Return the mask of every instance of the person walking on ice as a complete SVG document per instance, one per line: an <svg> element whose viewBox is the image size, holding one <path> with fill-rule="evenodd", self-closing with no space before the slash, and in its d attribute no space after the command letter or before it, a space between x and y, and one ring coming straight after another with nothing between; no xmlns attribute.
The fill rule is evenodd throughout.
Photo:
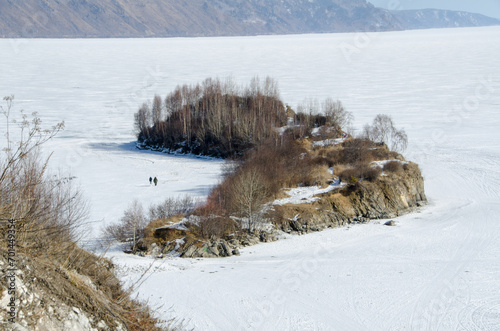
<svg viewBox="0 0 500 331"><path fill-rule="evenodd" d="M149 177L149 180L151 186L153 180L152 177Z"/></svg>
<svg viewBox="0 0 500 331"><path fill-rule="evenodd" d="M156 186L157 186L158 180L156 177L153 179L153 181L155 185Z"/></svg>

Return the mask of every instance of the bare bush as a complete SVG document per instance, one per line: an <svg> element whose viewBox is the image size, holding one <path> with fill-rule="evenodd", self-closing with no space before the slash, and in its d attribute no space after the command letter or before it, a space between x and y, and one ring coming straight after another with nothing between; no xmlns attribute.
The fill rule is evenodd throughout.
<svg viewBox="0 0 500 331"><path fill-rule="evenodd" d="M346 141L343 145L342 155L341 162L349 164L354 164L367 163L372 161L371 150L375 145L372 141L365 139L353 139Z"/></svg>
<svg viewBox="0 0 500 331"><path fill-rule="evenodd" d="M380 168L381 167L374 167L367 165L360 170L360 177L361 177L368 180L369 181L375 181L381 175L382 171Z"/></svg>
<svg viewBox="0 0 500 331"><path fill-rule="evenodd" d="M356 182L359 180L364 179L371 181L375 181L381 174L382 171L380 167L373 167L365 163L363 164L357 164L352 167L344 168L340 171L338 175L343 181L351 183Z"/></svg>
<svg viewBox="0 0 500 331"><path fill-rule="evenodd" d="M365 125L363 132L363 138L371 140L375 142L384 143L389 146L391 150L398 152L403 152L407 147L408 142L408 138L406 132L402 129L397 129L394 124L391 117L383 114L378 114L375 118L372 125Z"/></svg>
<svg viewBox="0 0 500 331"><path fill-rule="evenodd" d="M390 172L399 172L403 170L403 165L400 161L396 161L394 160L395 161L390 161L384 164L383 169L383 171Z"/></svg>
<svg viewBox="0 0 500 331"><path fill-rule="evenodd" d="M179 198L174 198L170 197L161 203L154 205L150 206L149 211L149 220L153 221L157 219L167 219L173 216L181 214L187 214L194 210L196 203L194 199L190 196L186 195L186 196Z"/></svg>
<svg viewBox="0 0 500 331"><path fill-rule="evenodd" d="M118 223L107 226L104 230L105 234L116 240L123 242L131 241L131 249L135 249L137 241L144 236L144 230L148 223L147 219L145 216L143 208L138 200L134 200L122 217Z"/></svg>
<svg viewBox="0 0 500 331"><path fill-rule="evenodd" d="M331 175L329 171L329 167L325 165L321 165L323 166L311 166L309 173L309 180L306 182L303 184L309 186L313 185L325 186L330 180L331 179Z"/></svg>
<svg viewBox="0 0 500 331"><path fill-rule="evenodd" d="M328 128L328 134L334 137L339 137L343 131L347 129L351 124L353 117L351 113L345 109L340 101L335 101L331 98L327 98L321 103L315 99L306 99L297 106L297 113L294 117L294 121L301 129L299 133L299 138L300 138L310 135L313 128L319 128L323 127Z"/></svg>

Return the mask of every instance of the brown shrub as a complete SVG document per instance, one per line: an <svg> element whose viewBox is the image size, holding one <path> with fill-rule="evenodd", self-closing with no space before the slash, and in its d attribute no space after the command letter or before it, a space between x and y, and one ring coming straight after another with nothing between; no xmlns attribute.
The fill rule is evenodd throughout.
<svg viewBox="0 0 500 331"><path fill-rule="evenodd" d="M343 163L343 158L344 154L343 149L339 148L338 148L328 151L326 157L330 165L331 166L332 166L339 163Z"/></svg>
<svg viewBox="0 0 500 331"><path fill-rule="evenodd" d="M357 178L359 175L358 170L355 168L346 168L346 169L339 173L338 175L343 181L348 182L353 178Z"/></svg>
<svg viewBox="0 0 500 331"><path fill-rule="evenodd" d="M386 163L385 162L383 169L383 171L388 172L399 172L403 171L403 165L401 162L397 161L390 161Z"/></svg>
<svg viewBox="0 0 500 331"><path fill-rule="evenodd" d="M370 149L374 147L374 143L368 140L364 139L352 139L343 143L342 163L356 164L361 163L367 163L373 161L373 157Z"/></svg>
<svg viewBox="0 0 500 331"><path fill-rule="evenodd" d="M373 167L367 164L357 164L351 167L348 167L341 171L338 175L342 180L350 183L357 182L354 178L359 180L360 179L366 179L370 181L376 180L380 175L382 171L380 167Z"/></svg>
<svg viewBox="0 0 500 331"><path fill-rule="evenodd" d="M339 176L345 171L353 168L353 166L346 164L335 164L333 168L334 172L334 175Z"/></svg>
<svg viewBox="0 0 500 331"><path fill-rule="evenodd" d="M386 144L374 144L374 145L370 150L371 155L374 160L383 160L398 159L402 159L401 155L389 149Z"/></svg>
<svg viewBox="0 0 500 331"><path fill-rule="evenodd" d="M304 185L309 186L315 185L324 186L328 184L328 183L331 179L331 175L329 171L329 167L325 165L321 165L323 166L315 166L306 173L307 177L304 178L303 183Z"/></svg>
<svg viewBox="0 0 500 331"><path fill-rule="evenodd" d="M363 177L368 180L370 181L374 181L381 175L382 171L380 168L381 167L374 167L368 166L363 169Z"/></svg>
<svg viewBox="0 0 500 331"><path fill-rule="evenodd" d="M197 232L202 238L209 239L213 237L219 238L223 238L231 234L241 230L240 225L235 221L231 219L226 217L210 216L200 217L197 228Z"/></svg>

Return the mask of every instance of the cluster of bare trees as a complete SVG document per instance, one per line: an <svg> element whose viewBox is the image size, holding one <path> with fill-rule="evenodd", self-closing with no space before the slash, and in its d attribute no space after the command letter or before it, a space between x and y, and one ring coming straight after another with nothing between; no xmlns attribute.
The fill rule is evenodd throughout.
<svg viewBox="0 0 500 331"><path fill-rule="evenodd" d="M144 103L135 115L135 125L139 142L149 147L164 148L186 152L224 157L240 153L271 137L278 141L279 132L276 128L288 125L295 138L301 138L310 134L312 128L328 125L332 129L333 135L340 135L342 130L350 125L352 118L351 113L345 110L341 102L328 98L321 103L316 100L307 100L298 106L297 113L281 101L277 82L268 76L263 82L255 76L248 86L240 87L229 78L223 81L219 79L208 78L200 84L179 86L164 99L156 95L151 103Z"/></svg>
<svg viewBox="0 0 500 331"><path fill-rule="evenodd" d="M73 187L71 178L58 176L48 176L47 171L48 158L42 159L39 150L40 146L56 135L65 126L62 122L47 130L42 129L42 122L35 112L31 117L21 112L21 119L14 121L15 114L11 113L14 97L4 97L5 104L0 107L1 113L4 118L6 145L0 158L0 226L2 233L6 233L7 223L14 224L16 235L16 245L22 252L32 255L46 255L54 252L63 253L65 249L70 249L80 233L79 229L87 214L87 207L79 191Z"/></svg>
<svg viewBox="0 0 500 331"><path fill-rule="evenodd" d="M183 148L185 152L223 156L227 156L255 145L258 142L275 134L274 128L286 125L287 118L284 106L279 97L279 92L277 82L268 76L262 83L257 77L252 79L249 85L245 87L239 87L230 78L223 81L219 79L208 78L200 84L179 86L164 99L159 96L154 97L152 104L144 103L135 115L135 125L139 141L151 146L165 147L171 149Z"/></svg>
<svg viewBox="0 0 500 331"><path fill-rule="evenodd" d="M380 114L375 117L372 125L365 125L363 132L363 138L376 142L380 143L384 143L392 150L398 152L402 152L407 149L408 139L406 132L403 129L396 128L392 119L390 116L384 114Z"/></svg>

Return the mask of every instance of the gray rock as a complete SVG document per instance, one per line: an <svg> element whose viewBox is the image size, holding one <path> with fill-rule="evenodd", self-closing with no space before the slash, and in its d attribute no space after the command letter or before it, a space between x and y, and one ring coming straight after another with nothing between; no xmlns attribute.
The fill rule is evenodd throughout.
<svg viewBox="0 0 500 331"><path fill-rule="evenodd" d="M206 251L209 255L210 256L203 256L206 257L211 257L210 255L216 256L216 257L220 256L220 253L217 247L215 246L210 246L212 247L208 247L207 246Z"/></svg>
<svg viewBox="0 0 500 331"><path fill-rule="evenodd" d="M219 255L225 257L230 256L232 255L232 251L229 248L225 242L221 242L218 247L218 249L220 253Z"/></svg>
<svg viewBox="0 0 500 331"><path fill-rule="evenodd" d="M386 221L388 222L384 223L384 225L389 226L396 226L396 222L392 220L389 220L391 221Z"/></svg>
<svg viewBox="0 0 500 331"><path fill-rule="evenodd" d="M199 257L200 252L198 250L200 249L194 245L192 245L188 247L182 255L182 257L192 258L193 257Z"/></svg>
<svg viewBox="0 0 500 331"><path fill-rule="evenodd" d="M229 242L230 244L237 247L240 246L240 243L238 239L231 239Z"/></svg>
<svg viewBox="0 0 500 331"><path fill-rule="evenodd" d="M265 232L261 232L259 238L261 242L267 242L269 241L268 236L269 235Z"/></svg>

